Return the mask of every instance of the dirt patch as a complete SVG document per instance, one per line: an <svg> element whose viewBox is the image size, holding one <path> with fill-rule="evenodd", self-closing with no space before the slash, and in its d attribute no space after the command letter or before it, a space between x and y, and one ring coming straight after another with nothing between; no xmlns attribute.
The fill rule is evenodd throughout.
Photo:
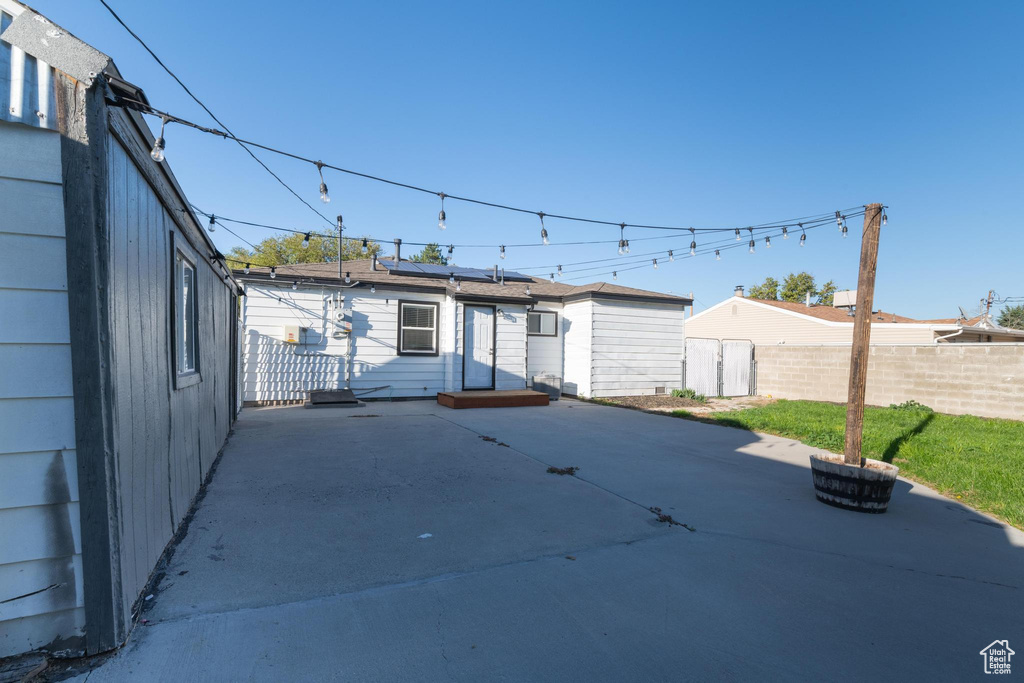
<svg viewBox="0 0 1024 683"><path fill-rule="evenodd" d="M691 413L699 415L717 412L726 412L736 410L741 410L773 403L774 399L768 397L750 396L727 398L708 398L706 403L701 403L692 399L661 395L647 395L645 396L619 397L604 399L602 401L629 408L655 412L671 412L677 410L685 410Z"/></svg>

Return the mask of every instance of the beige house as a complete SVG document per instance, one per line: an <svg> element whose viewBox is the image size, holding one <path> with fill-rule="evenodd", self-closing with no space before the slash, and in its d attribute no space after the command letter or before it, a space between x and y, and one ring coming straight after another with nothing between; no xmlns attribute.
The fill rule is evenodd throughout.
<svg viewBox="0 0 1024 683"><path fill-rule="evenodd" d="M851 310L831 306L746 298L738 287L737 294L686 320L684 333L687 338L735 339L752 341L755 345L806 344L842 344L851 342L853 325ZM872 344L918 344L1000 342L1024 342L1024 331L1002 328L984 316L967 319L918 320L882 311L872 313L871 340Z"/></svg>

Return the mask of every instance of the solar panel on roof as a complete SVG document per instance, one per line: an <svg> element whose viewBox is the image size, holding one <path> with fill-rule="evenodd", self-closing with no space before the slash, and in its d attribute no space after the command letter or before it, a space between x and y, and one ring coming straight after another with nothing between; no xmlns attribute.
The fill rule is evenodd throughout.
<svg viewBox="0 0 1024 683"><path fill-rule="evenodd" d="M493 269L485 269L448 265L434 264L405 261L396 262L391 259L382 259L378 262L390 272L399 273L403 275L436 278L449 278L453 273L457 279L470 280L493 281ZM529 282L533 279L518 272L504 271L504 277L506 281L520 281Z"/></svg>

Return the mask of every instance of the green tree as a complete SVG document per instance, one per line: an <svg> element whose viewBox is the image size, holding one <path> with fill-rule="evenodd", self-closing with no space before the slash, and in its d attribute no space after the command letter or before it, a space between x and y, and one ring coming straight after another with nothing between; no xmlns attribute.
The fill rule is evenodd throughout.
<svg viewBox="0 0 1024 683"><path fill-rule="evenodd" d="M447 265L448 259L444 256L438 243L429 243L418 253L411 256L409 260L413 262L444 265Z"/></svg>
<svg viewBox="0 0 1024 683"><path fill-rule="evenodd" d="M337 231L335 228L333 235L312 233L307 245L303 247L304 234L290 234L269 237L256 244L256 249L251 250L239 245L233 248L226 256L238 262L264 266L306 263L323 263L336 262L338 258L337 247ZM382 251L380 245L370 241L367 245L367 251L363 253L361 238L345 240L343 246L343 260L353 260L367 258Z"/></svg>
<svg viewBox="0 0 1024 683"><path fill-rule="evenodd" d="M749 295L750 298L766 300L778 300L779 282L769 275L762 284L750 286Z"/></svg>
<svg viewBox="0 0 1024 683"><path fill-rule="evenodd" d="M793 302L804 302L809 292L815 298L818 294L814 277L809 273L805 271L798 273L790 273L784 279L780 293L781 300Z"/></svg>
<svg viewBox="0 0 1024 683"><path fill-rule="evenodd" d="M817 303L822 305L831 306L833 305L835 292L838 291L838 287L833 280L829 280L817 291L818 297Z"/></svg>
<svg viewBox="0 0 1024 683"><path fill-rule="evenodd" d="M998 324L1004 327L1017 330L1024 330L1024 304L1014 306L1007 306L1003 308L997 320Z"/></svg>

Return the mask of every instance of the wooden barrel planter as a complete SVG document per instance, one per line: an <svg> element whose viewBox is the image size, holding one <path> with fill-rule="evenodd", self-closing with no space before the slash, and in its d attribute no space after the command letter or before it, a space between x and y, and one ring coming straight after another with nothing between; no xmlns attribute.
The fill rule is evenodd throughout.
<svg viewBox="0 0 1024 683"><path fill-rule="evenodd" d="M842 457L810 455L813 481L817 499L826 504L845 509L868 513L884 513L887 508L899 469L894 465L871 459L863 459L864 467L844 464Z"/></svg>

